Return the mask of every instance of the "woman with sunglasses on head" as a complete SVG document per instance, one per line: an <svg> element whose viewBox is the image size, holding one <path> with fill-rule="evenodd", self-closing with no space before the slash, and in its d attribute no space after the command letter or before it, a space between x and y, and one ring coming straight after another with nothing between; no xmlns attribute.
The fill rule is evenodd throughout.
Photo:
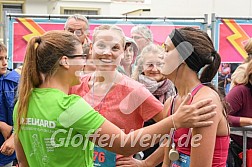
<svg viewBox="0 0 252 167"><path fill-rule="evenodd" d="M120 129L107 120L97 112L79 96L73 95L68 95L69 88L80 83L80 74L86 61L86 56L83 52L82 46L79 40L74 34L64 31L50 31L41 36L34 37L29 41L26 52L19 88L19 97L14 110L15 146L16 152L20 167L58 166L62 167L67 166L74 166L93 167L93 144L92 142L109 150L127 156L144 149L138 139L133 147L131 147L131 141L139 136L141 138L145 135L150 134L150 138L145 142L150 143L153 138L154 133L162 135L168 132L173 125L170 117L151 127L125 135ZM206 120L216 114L214 111L209 114L203 114L212 110L216 107L213 105L204 106L212 101L206 100L192 107L184 104L182 105L179 113L174 115L173 119L178 127L207 126L213 123L210 121L196 123L196 120Z"/></svg>

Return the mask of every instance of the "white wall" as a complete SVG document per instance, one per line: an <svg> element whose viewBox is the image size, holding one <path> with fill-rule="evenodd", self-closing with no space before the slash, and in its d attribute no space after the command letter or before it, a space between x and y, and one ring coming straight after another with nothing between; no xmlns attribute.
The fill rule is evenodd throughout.
<svg viewBox="0 0 252 167"><path fill-rule="evenodd" d="M26 15L27 14L47 14L48 12L47 6L48 0L26 0L25 7L24 7Z"/></svg>
<svg viewBox="0 0 252 167"><path fill-rule="evenodd" d="M149 4L140 3L139 1L139 3L127 2L113 2L115 3L111 3L111 6L110 15L120 15L133 11L140 9L150 9L151 7L151 5Z"/></svg>
<svg viewBox="0 0 252 167"><path fill-rule="evenodd" d="M67 0L26 0L25 7L25 13L30 14L60 14L60 7L73 7L96 8L100 8L100 15L119 15L136 10L141 9L151 9L150 14L152 16L165 16L169 17L184 16L182 17L191 16L204 16L204 14L208 14L210 19L212 13L216 13L217 16L242 16L247 17L252 16L252 0L196 0L151 0L151 4L147 3L121 2L111 2L111 0L77 0L73 1Z"/></svg>
<svg viewBox="0 0 252 167"><path fill-rule="evenodd" d="M72 1L58 1L55 5L54 9L50 11L50 14L60 14L60 7L76 7L80 8L78 7L89 8L99 8L100 10L100 14L103 15L109 15L110 11L110 2L92 2L88 1L90 2L84 1L80 2Z"/></svg>
<svg viewBox="0 0 252 167"><path fill-rule="evenodd" d="M252 4L251 0L239 0L241 1L235 0L152 0L151 10L151 14L155 16L168 16L166 17L173 16L202 16L205 14L211 15L211 13L216 13L217 16L246 16L244 17L252 16Z"/></svg>
<svg viewBox="0 0 252 167"><path fill-rule="evenodd" d="M100 8L100 14L105 15L109 15L110 13L110 0L106 0L88 1L83 0L81 1L65 1L45 0L26 0L25 7L25 13L28 14L60 14L60 7L74 7L81 8L79 7L88 8Z"/></svg>
<svg viewBox="0 0 252 167"><path fill-rule="evenodd" d="M100 14L103 15L121 15L125 13L140 9L150 9L152 5L148 4L139 2L138 3L130 2L112 2L109 0L77 0L73 1L67 0L59 0L61 1L53 0L26 0L25 7L25 13L28 14L60 14L60 7L72 7L95 8L99 8L100 10ZM149 15L147 11L147 14L144 13L143 15Z"/></svg>

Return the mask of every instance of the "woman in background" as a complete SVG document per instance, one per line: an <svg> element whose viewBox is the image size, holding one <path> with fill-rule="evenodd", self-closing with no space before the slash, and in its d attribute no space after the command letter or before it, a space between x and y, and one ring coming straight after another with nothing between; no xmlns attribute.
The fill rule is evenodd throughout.
<svg viewBox="0 0 252 167"><path fill-rule="evenodd" d="M164 104L166 100L170 97L176 95L173 83L168 79L165 78L160 72L161 69L163 64L163 60L165 53L164 49L161 47L152 43L151 43L144 48L139 56L138 62L134 71L132 78L141 83L145 85L145 86L152 94L154 96L162 103ZM143 151L143 155L144 155L143 159L145 159L150 155L158 148L159 144L156 144L155 146ZM151 125L155 123L156 123L152 118L144 123L144 127ZM160 165L157 166L161 166L161 163Z"/></svg>
<svg viewBox="0 0 252 167"><path fill-rule="evenodd" d="M231 110L229 114L228 112L228 120L231 126L237 127L244 126L252 125L252 94L252 61L250 61L247 65L246 71L245 71L243 79L241 79L237 82L235 87L231 89L227 96L225 97L227 102L229 103ZM231 147L235 147L235 149L231 149L233 154L234 161L236 166L241 166L242 162L242 161L238 156L239 153L242 152L243 144L243 136L241 136L232 134L230 135L232 140L230 146ZM252 138L247 137L247 149L251 149L252 147Z"/></svg>
<svg viewBox="0 0 252 167"><path fill-rule="evenodd" d="M134 62L135 62L137 56L138 50L137 46L134 40L128 37L126 37L126 41L124 53L124 56L121 61L120 66L118 66L117 70L122 73L128 76L129 77L131 77L134 66Z"/></svg>
<svg viewBox="0 0 252 167"><path fill-rule="evenodd" d="M230 90L236 85L238 85L241 81L242 80L243 80L246 69L248 65L248 64L252 58L252 38L250 38L244 47L244 50L247 52L248 56L245 60L244 63L243 63L237 67L237 68L234 72L231 77L231 81Z"/></svg>

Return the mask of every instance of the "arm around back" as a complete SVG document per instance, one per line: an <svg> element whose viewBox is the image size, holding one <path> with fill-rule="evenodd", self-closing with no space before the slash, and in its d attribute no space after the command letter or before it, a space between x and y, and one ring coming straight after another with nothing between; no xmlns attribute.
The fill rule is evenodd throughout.
<svg viewBox="0 0 252 167"><path fill-rule="evenodd" d="M92 138L97 145L106 149L113 152L127 156L131 155L137 152L145 149L149 147L151 142L158 142L164 134L169 134L171 128L175 127L172 122L171 117L169 117L155 124L132 132L128 134L123 133L120 129L108 121L106 120L94 134L97 134L95 138ZM212 101L210 100L203 100L192 105L186 105L190 99L190 95L189 94L181 104L177 112L173 116L176 128L187 127L197 127L208 126L212 124L212 121L205 121L214 116L217 112L211 112L217 106L208 104Z"/></svg>

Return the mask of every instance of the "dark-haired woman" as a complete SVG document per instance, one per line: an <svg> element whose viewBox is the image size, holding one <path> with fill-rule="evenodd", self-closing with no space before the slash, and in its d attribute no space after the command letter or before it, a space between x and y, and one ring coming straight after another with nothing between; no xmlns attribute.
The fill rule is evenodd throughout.
<svg viewBox="0 0 252 167"><path fill-rule="evenodd" d="M186 26L185 28L175 29L167 38L165 42L165 48L167 53L164 58L164 65L161 70L161 73L173 82L178 92L174 98L167 100L166 104L169 115L174 114L185 97L189 92L193 95L188 105L192 104L203 99L210 98L214 101L212 102L217 105L216 111L217 115L212 118L214 124L208 127L202 128L196 128L188 129L186 128L175 130L171 138L171 146L165 150L165 155L163 165L163 167L171 166L192 167L225 167L228 152L229 140L229 130L226 117L224 113L225 111L225 105L216 91L211 87L211 82L218 70L220 63L220 55L215 50L212 42L206 32ZM173 159L171 151L178 151L179 157ZM202 70L200 77L198 77L199 70ZM188 140L187 136L190 136L190 140Z"/></svg>

